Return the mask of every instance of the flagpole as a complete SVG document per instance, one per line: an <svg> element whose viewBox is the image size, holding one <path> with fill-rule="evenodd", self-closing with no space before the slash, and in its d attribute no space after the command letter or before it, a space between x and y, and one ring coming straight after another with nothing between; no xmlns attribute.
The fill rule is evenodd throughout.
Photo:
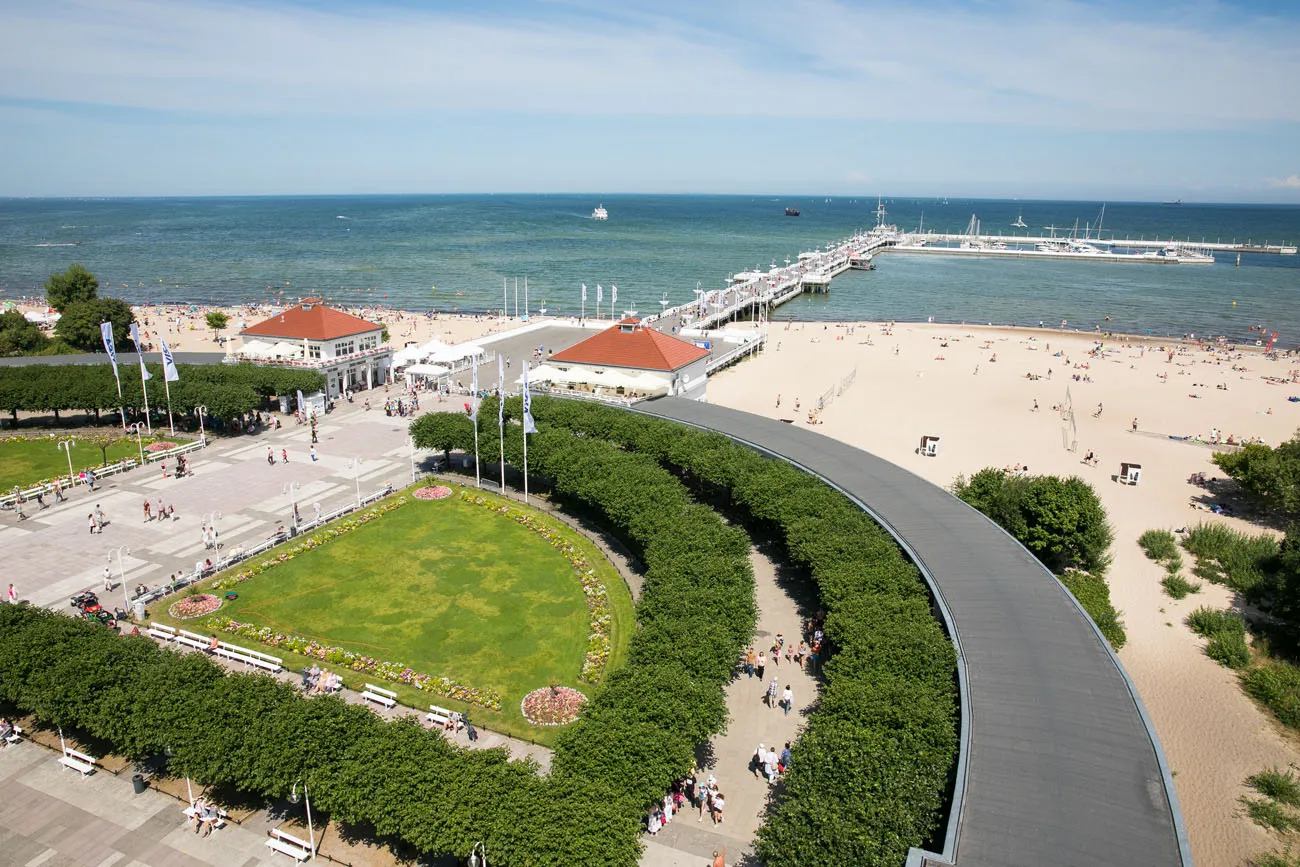
<svg viewBox="0 0 1300 867"><path fill-rule="evenodd" d="M524 311L524 317L527 318L529 314L529 307L528 280L527 276L525 276L524 285L524 296L525 300Z"/></svg>
<svg viewBox="0 0 1300 867"><path fill-rule="evenodd" d="M164 381L166 394L168 417L170 431L170 435L174 437L175 435L174 424L170 399L169 381L167 379L164 375ZM146 401L146 413L147 411L147 399Z"/></svg>
<svg viewBox="0 0 1300 867"><path fill-rule="evenodd" d="M519 319L519 286L518 279L516 276L515 281L515 317Z"/></svg>
<svg viewBox="0 0 1300 867"><path fill-rule="evenodd" d="M521 425L523 448L523 478L524 504L528 505L529 490L528 483L528 456L527 445L528 425L525 418L525 423ZM524 361L524 374L521 389L521 399L526 407L528 400L528 386L527 375L529 364Z"/></svg>
<svg viewBox="0 0 1300 867"><path fill-rule="evenodd" d="M502 318L508 318L508 277L503 277L503 299Z"/></svg>
<svg viewBox="0 0 1300 867"><path fill-rule="evenodd" d="M150 413L147 395L146 376L143 354L138 345L136 347L139 359L139 363L141 374L142 390L147 433L152 436Z"/></svg>
<svg viewBox="0 0 1300 867"><path fill-rule="evenodd" d="M498 409L499 431L500 461L500 493L505 496L504 483L504 377L502 363L502 357L498 352L498 394L499 404Z"/></svg>
<svg viewBox="0 0 1300 867"><path fill-rule="evenodd" d="M125 419L124 399L122 393L120 378L117 378L117 389L119 397L120 410L124 433L127 429Z"/></svg>
<svg viewBox="0 0 1300 867"><path fill-rule="evenodd" d="M476 362L473 371L473 405L474 409L472 419L474 427L475 468L476 478L476 488L481 489L481 476L479 460L479 440L478 423L479 401L478 374L478 366Z"/></svg>

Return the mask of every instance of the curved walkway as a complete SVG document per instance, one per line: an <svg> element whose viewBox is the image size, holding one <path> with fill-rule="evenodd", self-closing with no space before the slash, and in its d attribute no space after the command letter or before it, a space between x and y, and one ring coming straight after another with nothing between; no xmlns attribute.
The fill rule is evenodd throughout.
<svg viewBox="0 0 1300 867"><path fill-rule="evenodd" d="M1161 747L1134 687L1099 632L1070 595L1030 553L990 521L943 490L878 457L795 426L730 409L670 397L639 405L638 411L718 432L799 466L844 491L892 533L920 568L936 597L959 654L962 701L961 755L943 852L938 856L913 850L909 865L953 863L962 867L1141 864L1150 867L1191 865L1192 859L1174 788Z"/></svg>

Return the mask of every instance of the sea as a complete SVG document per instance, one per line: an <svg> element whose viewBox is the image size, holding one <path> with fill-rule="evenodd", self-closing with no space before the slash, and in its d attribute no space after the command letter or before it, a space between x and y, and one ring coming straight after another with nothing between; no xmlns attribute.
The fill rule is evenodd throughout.
<svg viewBox="0 0 1300 867"><path fill-rule="evenodd" d="M603 311L651 313L693 299L694 289L722 289L734 272L772 267L876 224L875 196L448 195L59 199L0 199L0 302L38 294L47 276L78 262L99 277L102 292L139 304L231 305L319 296L334 304L467 313L501 309L526 314L576 315L584 311L580 287L588 285L587 316L595 313L596 285L603 287ZM818 321L884 320L1060 326L1162 336L1223 335L1240 342L1279 331L1280 346L1300 345L1300 256L1219 253L1213 266L991 259L886 253L876 256L876 270L838 276L826 295L803 296L775 311L774 318ZM916 198L885 198L886 222L904 228L963 233L974 215L985 233L1073 234L1104 237L1295 244L1300 237L1300 206ZM598 204L608 209L608 221L591 219ZM1012 227L1021 217L1029 229Z"/></svg>

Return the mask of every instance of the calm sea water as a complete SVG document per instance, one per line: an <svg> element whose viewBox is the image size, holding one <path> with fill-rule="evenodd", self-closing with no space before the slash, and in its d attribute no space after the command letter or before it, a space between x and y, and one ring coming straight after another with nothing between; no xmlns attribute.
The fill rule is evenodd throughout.
<svg viewBox="0 0 1300 867"><path fill-rule="evenodd" d="M318 294L343 304L383 304L415 310L470 311L494 308L515 304L514 281L528 280L530 306L564 314L579 312L579 285L588 283L590 314L597 283L619 286L619 310L657 311L664 296L673 304L689 300L695 287L720 288L730 273L783 261L874 224L875 199L836 197L479 195L124 199L0 200L0 298L34 294L49 274L77 261L99 276L104 290L133 302L235 303ZM1211 267L1071 262L1033 262L884 254L873 273L852 272L836 279L828 296L799 298L779 311L796 319L879 319L1060 324L1090 328L1110 315L1112 329L1161 334L1212 333L1246 339L1253 324L1282 332L1283 345L1300 344L1300 256L1244 255L1239 268L1228 253ZM1300 240L1300 206L1109 203L1105 210L1104 236L1271 242ZM1047 225L1070 230L1096 221L1102 203L980 200L920 200L886 199L890 223L960 233L976 213L986 233L1007 232L1019 214L1037 235ZM591 209L602 202L611 213L607 223L590 220ZM785 206L800 207L800 218L784 217Z"/></svg>

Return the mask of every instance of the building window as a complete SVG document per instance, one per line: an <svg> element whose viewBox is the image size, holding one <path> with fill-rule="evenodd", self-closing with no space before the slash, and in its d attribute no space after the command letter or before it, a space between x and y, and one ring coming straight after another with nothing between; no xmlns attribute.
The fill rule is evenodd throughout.
<svg viewBox="0 0 1300 867"><path fill-rule="evenodd" d="M308 357L312 359L320 359L322 355L321 345L312 343L308 347Z"/></svg>
<svg viewBox="0 0 1300 867"><path fill-rule="evenodd" d="M355 341L350 340L336 343L335 352L337 356L342 356L351 354L355 352Z"/></svg>

